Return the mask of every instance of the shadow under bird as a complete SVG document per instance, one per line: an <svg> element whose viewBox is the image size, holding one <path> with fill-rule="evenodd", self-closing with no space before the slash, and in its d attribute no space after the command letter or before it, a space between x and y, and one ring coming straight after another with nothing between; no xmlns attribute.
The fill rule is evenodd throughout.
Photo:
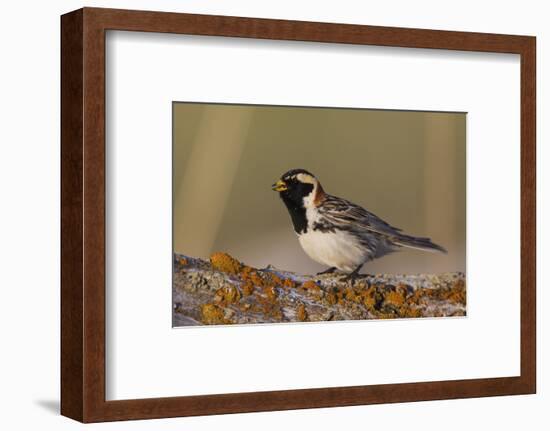
<svg viewBox="0 0 550 431"><path fill-rule="evenodd" d="M363 265L367 262L398 250L404 247L426 251L447 252L444 248L432 242L429 238L406 235L398 228L392 226L377 216L358 205L344 199L326 193L316 177L305 169L293 169L285 173L272 187L280 196L287 208L301 246L308 256L315 261L330 267L320 274L333 272L339 270L349 274L347 277L353 280L358 274Z"/></svg>

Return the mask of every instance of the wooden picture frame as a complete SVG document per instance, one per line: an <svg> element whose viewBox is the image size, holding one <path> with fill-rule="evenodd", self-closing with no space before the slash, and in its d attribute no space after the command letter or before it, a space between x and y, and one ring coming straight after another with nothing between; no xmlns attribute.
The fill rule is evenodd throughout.
<svg viewBox="0 0 550 431"><path fill-rule="evenodd" d="M61 414L83 422L91 422L341 406L536 393L535 266L536 247L535 146L535 53L536 41L534 37L294 21L90 8L85 8L61 16L61 260ZM521 376L511 377L311 389L106 401L105 332L105 30L118 30L334 43L520 54L521 60Z"/></svg>

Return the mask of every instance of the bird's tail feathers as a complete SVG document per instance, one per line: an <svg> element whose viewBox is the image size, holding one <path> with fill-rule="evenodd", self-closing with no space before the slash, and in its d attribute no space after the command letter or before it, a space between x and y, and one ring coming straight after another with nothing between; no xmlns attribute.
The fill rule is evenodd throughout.
<svg viewBox="0 0 550 431"><path fill-rule="evenodd" d="M423 251L448 253L446 249L432 242L430 238L420 237L415 237L407 235L400 235L399 237L395 238L394 243L397 245L404 247L421 250Z"/></svg>

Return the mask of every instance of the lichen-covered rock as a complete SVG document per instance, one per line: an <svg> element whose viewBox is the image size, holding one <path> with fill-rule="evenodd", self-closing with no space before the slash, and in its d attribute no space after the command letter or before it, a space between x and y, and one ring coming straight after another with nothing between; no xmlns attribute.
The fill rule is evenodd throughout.
<svg viewBox="0 0 550 431"><path fill-rule="evenodd" d="M210 257L210 262L177 254L174 255L173 314L173 325L178 326L222 324L237 324L342 320L459 316L466 316L466 290L464 274L459 272L438 274L398 275L385 274L365 275L353 282L344 280L343 274L300 275L272 268L258 269L245 265L226 253L215 253Z"/></svg>
<svg viewBox="0 0 550 431"><path fill-rule="evenodd" d="M238 274L242 270L243 266L240 262L228 254L219 252L211 255L210 261L212 268L226 273L234 274Z"/></svg>

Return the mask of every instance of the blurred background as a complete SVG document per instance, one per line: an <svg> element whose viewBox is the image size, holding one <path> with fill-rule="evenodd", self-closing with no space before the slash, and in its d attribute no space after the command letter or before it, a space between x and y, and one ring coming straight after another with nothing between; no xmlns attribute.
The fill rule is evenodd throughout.
<svg viewBox="0 0 550 431"><path fill-rule="evenodd" d="M304 168L316 175L327 192L347 199L364 207L407 234L428 237L448 250L448 255L411 250L404 250L366 264L361 272L422 273L466 270L466 113L452 113L355 109L205 104L177 102L173 104L173 218L174 252L207 259L212 252L223 251L251 266L264 267L271 264L278 268L305 274L318 272L326 268L311 260L301 249L285 206L271 186L283 173L292 168Z"/></svg>

